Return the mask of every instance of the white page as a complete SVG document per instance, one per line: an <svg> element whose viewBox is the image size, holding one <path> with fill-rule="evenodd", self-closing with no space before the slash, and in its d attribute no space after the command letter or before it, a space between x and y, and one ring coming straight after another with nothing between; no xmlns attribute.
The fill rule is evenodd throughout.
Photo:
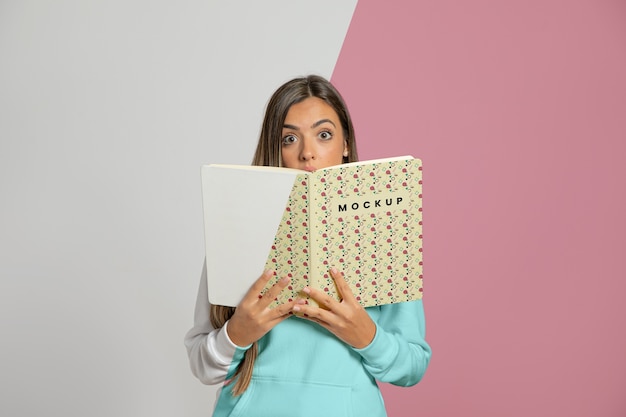
<svg viewBox="0 0 626 417"><path fill-rule="evenodd" d="M202 169L203 209L204 213L208 292L210 304L234 306L238 304L252 284L262 273L297 174L297 170L281 170L260 168L254 170L216 165L204 165Z"/></svg>

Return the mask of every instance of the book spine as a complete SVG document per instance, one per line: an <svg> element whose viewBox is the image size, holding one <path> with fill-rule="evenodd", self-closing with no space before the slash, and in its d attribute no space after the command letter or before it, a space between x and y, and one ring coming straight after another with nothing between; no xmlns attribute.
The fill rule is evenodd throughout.
<svg viewBox="0 0 626 417"><path fill-rule="evenodd" d="M339 301L340 297L336 285L329 271L331 267L336 267L341 271L343 261L341 251L334 247L334 242L338 239L335 221L330 214L328 203L333 182L329 180L329 172L323 170L311 175L313 179L310 188L310 228L312 275L312 285Z"/></svg>
<svg viewBox="0 0 626 417"><path fill-rule="evenodd" d="M290 278L291 282L281 293L270 307L294 300L297 297L305 298L305 294L300 291L309 284L310 246L308 235L309 214L308 209L309 185L307 176L303 174L298 174L295 179L290 195L266 262L265 269L275 269L277 275L268 283L268 287L272 285L279 279L286 276Z"/></svg>

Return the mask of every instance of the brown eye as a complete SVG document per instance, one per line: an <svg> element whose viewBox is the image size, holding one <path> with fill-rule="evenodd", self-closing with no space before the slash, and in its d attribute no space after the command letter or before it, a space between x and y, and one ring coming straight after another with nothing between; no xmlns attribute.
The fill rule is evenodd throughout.
<svg viewBox="0 0 626 417"><path fill-rule="evenodd" d="M291 134L284 136L282 139L282 144L284 145L288 145L294 143L298 140L296 136L292 134Z"/></svg>
<svg viewBox="0 0 626 417"><path fill-rule="evenodd" d="M319 138L323 140L328 140L332 138L332 133L328 131L323 131L319 133Z"/></svg>

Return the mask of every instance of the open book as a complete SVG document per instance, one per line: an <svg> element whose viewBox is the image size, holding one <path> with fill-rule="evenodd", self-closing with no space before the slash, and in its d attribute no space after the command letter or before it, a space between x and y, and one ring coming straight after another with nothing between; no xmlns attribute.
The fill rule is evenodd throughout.
<svg viewBox="0 0 626 417"><path fill-rule="evenodd" d="M230 165L203 165L201 170L208 292L210 304L236 306L257 278L268 268L278 272L268 285L285 276L289 276L292 282L278 297L275 304L299 297L308 298L301 290L306 286L319 288L338 299L336 287L328 269L334 266L343 273L358 301L365 307L421 299L422 293L422 161L409 156L343 164L310 172L288 168Z"/></svg>

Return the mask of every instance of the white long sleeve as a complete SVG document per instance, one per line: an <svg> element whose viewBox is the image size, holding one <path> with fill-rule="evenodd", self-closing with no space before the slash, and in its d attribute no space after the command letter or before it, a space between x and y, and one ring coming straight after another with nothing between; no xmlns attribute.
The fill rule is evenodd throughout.
<svg viewBox="0 0 626 417"><path fill-rule="evenodd" d="M222 383L225 379L237 347L229 338L227 332L228 321L222 329L214 329L210 322L209 316L210 312L210 305L208 300L206 263L205 262L202 273L197 298L194 316L194 325L185 335L184 342L187 349L190 365L193 374L203 383L209 385Z"/></svg>

